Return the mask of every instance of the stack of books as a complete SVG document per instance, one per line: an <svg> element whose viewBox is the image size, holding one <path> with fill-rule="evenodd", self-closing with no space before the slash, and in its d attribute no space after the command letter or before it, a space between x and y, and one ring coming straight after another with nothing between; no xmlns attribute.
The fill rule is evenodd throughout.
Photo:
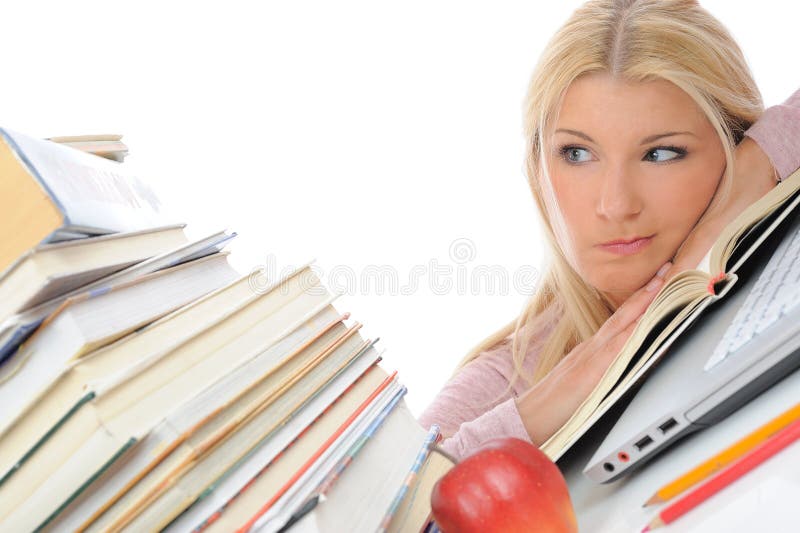
<svg viewBox="0 0 800 533"><path fill-rule="evenodd" d="M237 234L224 230L194 241L187 238L184 224L168 220L152 190L118 163L64 145L0 129L0 287L0 517L0 531L113 531L421 531L429 522L429 497L434 483L453 463L434 450L439 428L420 428L403 401L405 388L378 364L383 357L374 340L361 338L361 325L332 306L338 295L329 293L308 263L273 281L256 272L241 276L230 265L225 247Z"/></svg>

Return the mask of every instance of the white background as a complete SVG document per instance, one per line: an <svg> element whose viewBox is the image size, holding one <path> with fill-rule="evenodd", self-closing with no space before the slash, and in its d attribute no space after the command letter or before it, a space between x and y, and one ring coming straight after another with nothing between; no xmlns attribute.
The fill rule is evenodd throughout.
<svg viewBox="0 0 800 533"><path fill-rule="evenodd" d="M119 132L132 151L126 163L153 186L164 204L189 223L192 237L226 227L238 232L231 261L242 274L264 264L276 271L314 259L324 282L341 285L348 270L358 282L345 287L336 307L364 323L364 337L381 337L386 369L396 369L409 389L407 403L418 416L468 349L521 311L529 293L511 277L539 266L542 254L533 203L522 171L521 105L529 75L546 41L580 2L354 1L228 2L6 2L0 16L2 126L39 136ZM700 2L730 28L745 52L767 105L779 103L800 85L797 32L800 9L795 1L714 0ZM481 265L506 273L508 288L470 282ZM395 272L397 287L362 279L371 267L380 275ZM452 269L433 286L434 260L440 269ZM416 290L408 285L415 267L419 277Z"/></svg>

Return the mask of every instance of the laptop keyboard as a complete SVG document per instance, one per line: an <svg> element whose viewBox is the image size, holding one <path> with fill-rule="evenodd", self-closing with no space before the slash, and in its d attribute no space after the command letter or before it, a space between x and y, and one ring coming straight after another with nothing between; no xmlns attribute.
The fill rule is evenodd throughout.
<svg viewBox="0 0 800 533"><path fill-rule="evenodd" d="M782 316L796 307L800 302L800 230L793 235L790 245L778 249L759 276L755 284L704 367L705 372L710 370L734 354L776 322Z"/></svg>

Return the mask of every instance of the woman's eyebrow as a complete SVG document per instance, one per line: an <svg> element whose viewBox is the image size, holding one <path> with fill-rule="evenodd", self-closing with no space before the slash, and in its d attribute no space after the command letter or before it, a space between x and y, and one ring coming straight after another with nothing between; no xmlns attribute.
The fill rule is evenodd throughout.
<svg viewBox="0 0 800 533"><path fill-rule="evenodd" d="M653 135L644 138L641 142L642 145L650 143L662 138L679 135L689 135L696 136L695 134L689 131L672 131ZM560 128L555 131L555 133L567 133L584 139L590 142L595 143L595 142L591 137L584 133L577 130Z"/></svg>
<svg viewBox="0 0 800 533"><path fill-rule="evenodd" d="M674 131L672 132L668 132L649 136L643 139L641 143L642 145L650 143L662 138L665 137L680 135L688 135L697 136L691 132L687 131Z"/></svg>

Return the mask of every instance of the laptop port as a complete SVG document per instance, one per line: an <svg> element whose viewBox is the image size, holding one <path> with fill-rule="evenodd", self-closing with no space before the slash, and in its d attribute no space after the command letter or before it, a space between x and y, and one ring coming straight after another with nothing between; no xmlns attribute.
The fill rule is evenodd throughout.
<svg viewBox="0 0 800 533"><path fill-rule="evenodd" d="M607 462L603 464L603 468L608 472L613 472L615 468L613 464L608 462Z"/></svg>
<svg viewBox="0 0 800 533"><path fill-rule="evenodd" d="M628 462L630 458L628 454L625 452L619 452L618 455L618 459L622 462Z"/></svg>
<svg viewBox="0 0 800 533"><path fill-rule="evenodd" d="M662 434L665 434L672 429L678 425L678 422L673 418L671 418L659 426L658 427Z"/></svg>
<svg viewBox="0 0 800 533"><path fill-rule="evenodd" d="M645 447L649 446L653 441L653 439L648 436L645 436L645 437L641 439L634 444L636 448L638 451L642 451Z"/></svg>

